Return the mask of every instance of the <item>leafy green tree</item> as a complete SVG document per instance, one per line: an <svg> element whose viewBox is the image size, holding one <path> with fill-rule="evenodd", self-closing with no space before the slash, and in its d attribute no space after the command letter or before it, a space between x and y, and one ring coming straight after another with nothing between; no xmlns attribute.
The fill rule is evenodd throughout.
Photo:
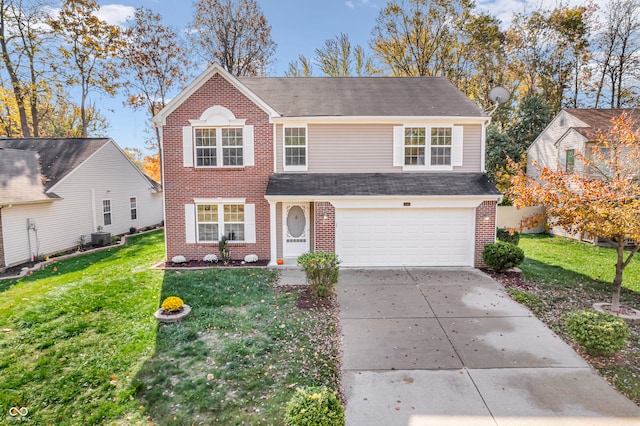
<svg viewBox="0 0 640 426"><path fill-rule="evenodd" d="M513 118L511 126L507 129L507 133L516 147L512 148L521 154L516 157L512 157L512 160L519 162L521 156L525 151L550 122L554 114L552 107L548 104L543 96L538 93L523 99L516 110Z"/></svg>

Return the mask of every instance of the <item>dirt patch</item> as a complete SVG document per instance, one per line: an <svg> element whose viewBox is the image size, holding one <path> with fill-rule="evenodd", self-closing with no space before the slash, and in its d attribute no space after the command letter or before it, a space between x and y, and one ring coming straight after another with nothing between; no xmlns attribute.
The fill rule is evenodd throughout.
<svg viewBox="0 0 640 426"><path fill-rule="evenodd" d="M534 288L534 286L525 281L522 277L522 273L518 271L511 270L504 273L497 273L491 270L487 269L480 269L485 273L490 276L496 281L497 281L507 288L512 288L524 291L532 291Z"/></svg>
<svg viewBox="0 0 640 426"><path fill-rule="evenodd" d="M324 310L333 309L337 309L338 305L336 296L334 295L327 297L317 297L313 294L308 286L277 286L278 291L293 293L297 294L296 305L299 309L320 309Z"/></svg>

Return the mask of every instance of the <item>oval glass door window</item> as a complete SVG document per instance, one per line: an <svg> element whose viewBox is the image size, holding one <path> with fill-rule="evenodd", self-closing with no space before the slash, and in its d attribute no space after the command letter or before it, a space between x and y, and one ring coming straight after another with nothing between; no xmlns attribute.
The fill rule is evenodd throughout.
<svg viewBox="0 0 640 426"><path fill-rule="evenodd" d="M306 219L304 210L299 206L292 206L289 210L287 216L287 230L289 235L294 238L299 238L304 236L306 224Z"/></svg>

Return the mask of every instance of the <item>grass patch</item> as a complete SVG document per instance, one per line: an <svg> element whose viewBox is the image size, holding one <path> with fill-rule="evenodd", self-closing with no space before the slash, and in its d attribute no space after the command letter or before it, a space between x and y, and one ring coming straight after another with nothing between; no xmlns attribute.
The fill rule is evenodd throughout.
<svg viewBox="0 0 640 426"><path fill-rule="evenodd" d="M611 285L615 272L616 252L611 248L599 247L567 239L545 235L532 235L522 234L519 245L525 252L525 261L520 265L524 278L531 286L531 290L507 289L514 299L522 303L528 307L551 328L566 340L570 342L563 316L575 309L586 309L598 302L607 302L611 300ZM631 335L628 347L614 355L606 356L591 356L574 343L574 347L594 367L621 392L640 405L640 325L629 325ZM636 256L625 270L621 295L621 303L625 306L640 309L640 257Z"/></svg>
<svg viewBox="0 0 640 426"><path fill-rule="evenodd" d="M131 238L127 246L57 262L29 276L8 282L0 294L0 320L0 409L7 414L11 407L26 407L30 411L26 419L36 424L165 424L220 423L280 424L284 414L284 406L297 387L318 384L338 387L337 345L334 341L336 322L333 311L300 311L295 306L295 294L280 292L270 286L275 274L267 270L249 269L167 272L149 269L150 264L164 256L163 235L160 231ZM192 314L180 324L159 325L153 316L161 300L168 295L178 295L194 308Z"/></svg>

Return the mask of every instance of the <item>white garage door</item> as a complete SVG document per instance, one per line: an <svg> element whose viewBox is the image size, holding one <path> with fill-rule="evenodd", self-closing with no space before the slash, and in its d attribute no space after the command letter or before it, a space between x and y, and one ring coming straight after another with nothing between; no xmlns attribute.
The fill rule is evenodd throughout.
<svg viewBox="0 0 640 426"><path fill-rule="evenodd" d="M475 217L474 209L336 209L336 251L344 266L473 266L474 225Z"/></svg>

